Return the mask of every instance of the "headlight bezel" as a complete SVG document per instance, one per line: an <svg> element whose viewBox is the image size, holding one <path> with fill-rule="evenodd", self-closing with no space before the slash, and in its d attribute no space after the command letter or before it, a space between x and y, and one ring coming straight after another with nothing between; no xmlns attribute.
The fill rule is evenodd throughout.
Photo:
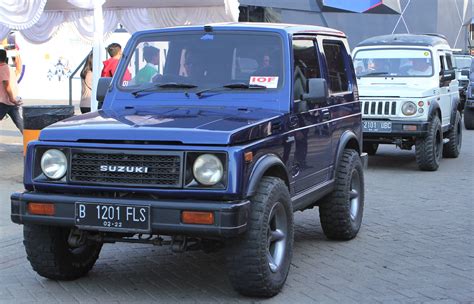
<svg viewBox="0 0 474 304"><path fill-rule="evenodd" d="M410 101L405 101L402 105L401 110L403 115L408 116L412 116L418 113L418 108L416 104L414 102ZM406 107L409 107L407 106L412 106L413 112L411 113L407 113L407 111Z"/></svg>
<svg viewBox="0 0 474 304"><path fill-rule="evenodd" d="M34 147L33 163L34 163L32 170L32 176L33 182L48 183L57 183L62 184L67 183L69 177L70 167L70 149L66 147L44 146L39 146ZM46 151L50 150L55 149L61 151L66 156L67 162L66 172L62 178L58 179L52 179L46 176L43 171L41 167L41 159Z"/></svg>
<svg viewBox="0 0 474 304"><path fill-rule="evenodd" d="M217 190L224 190L227 188L228 180L228 158L227 153L223 152L209 151L203 151L195 152L191 151L186 153L185 177L184 184L184 188L202 189ZM206 154L210 154L218 158L222 165L223 169L222 177L220 181L213 185L205 185L201 183L195 178L193 170L196 159L202 155Z"/></svg>

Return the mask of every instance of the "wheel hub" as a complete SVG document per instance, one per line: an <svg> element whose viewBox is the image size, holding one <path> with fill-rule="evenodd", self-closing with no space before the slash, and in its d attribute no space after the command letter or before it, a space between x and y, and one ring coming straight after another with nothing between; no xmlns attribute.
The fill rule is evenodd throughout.
<svg viewBox="0 0 474 304"><path fill-rule="evenodd" d="M272 208L269 218L267 234L267 256L269 267L272 272L277 272L281 266L283 262L285 257L287 236L288 232L287 217L286 211L282 203L276 202Z"/></svg>

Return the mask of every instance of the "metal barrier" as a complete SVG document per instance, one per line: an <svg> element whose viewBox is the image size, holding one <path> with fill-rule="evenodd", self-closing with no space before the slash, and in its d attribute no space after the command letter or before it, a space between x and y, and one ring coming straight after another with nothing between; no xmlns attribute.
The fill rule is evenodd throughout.
<svg viewBox="0 0 474 304"><path fill-rule="evenodd" d="M82 61L72 73L70 74L69 79L69 105L72 105L72 81L75 75L84 65L86 61L88 56L93 52L91 50L85 57Z"/></svg>

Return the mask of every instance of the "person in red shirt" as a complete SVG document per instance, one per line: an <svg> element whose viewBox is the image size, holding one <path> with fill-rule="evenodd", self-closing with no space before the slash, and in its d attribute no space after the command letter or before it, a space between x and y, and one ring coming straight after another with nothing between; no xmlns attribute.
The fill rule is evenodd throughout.
<svg viewBox="0 0 474 304"><path fill-rule="evenodd" d="M122 49L120 44L116 43L112 43L107 47L107 51L111 58L103 62L104 66L101 73L101 77L113 77L117 68L120 59L122 55ZM123 80L127 81L131 80L131 75L127 68L124 74Z"/></svg>

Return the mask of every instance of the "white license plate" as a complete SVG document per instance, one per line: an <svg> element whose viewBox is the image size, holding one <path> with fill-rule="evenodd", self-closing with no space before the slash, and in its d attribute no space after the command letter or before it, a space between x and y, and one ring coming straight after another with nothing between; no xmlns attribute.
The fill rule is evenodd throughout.
<svg viewBox="0 0 474 304"><path fill-rule="evenodd" d="M392 122L388 121L365 120L364 120L362 121L363 125L363 132L377 132L384 133L391 132L392 130Z"/></svg>

